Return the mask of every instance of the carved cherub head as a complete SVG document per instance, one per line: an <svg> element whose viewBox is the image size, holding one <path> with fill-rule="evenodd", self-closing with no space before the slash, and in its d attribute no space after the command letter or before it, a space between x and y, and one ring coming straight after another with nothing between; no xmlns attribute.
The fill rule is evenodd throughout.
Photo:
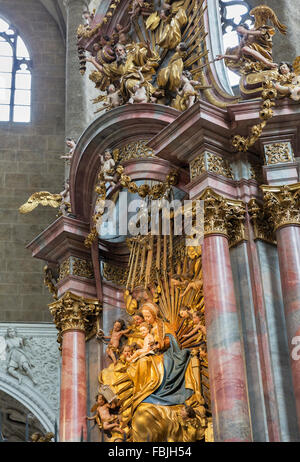
<svg viewBox="0 0 300 462"><path fill-rule="evenodd" d="M108 86L108 90L107 90L109 94L111 94L115 92L116 90L115 85L113 84L111 84Z"/></svg>
<svg viewBox="0 0 300 462"><path fill-rule="evenodd" d="M99 394L96 395L96 401L99 406L104 406L107 402L107 401L103 395L99 393Z"/></svg>
<svg viewBox="0 0 300 462"><path fill-rule="evenodd" d="M106 160L110 160L112 157L112 153L110 149L106 149L104 152L104 159Z"/></svg>
<svg viewBox="0 0 300 462"><path fill-rule="evenodd" d="M118 332L125 329L126 327L125 321L123 319L119 319L115 321L113 326L113 330Z"/></svg>
<svg viewBox="0 0 300 462"><path fill-rule="evenodd" d="M285 75L290 74L288 73L293 72L293 67L291 63L287 62L280 62L278 70L280 74Z"/></svg>

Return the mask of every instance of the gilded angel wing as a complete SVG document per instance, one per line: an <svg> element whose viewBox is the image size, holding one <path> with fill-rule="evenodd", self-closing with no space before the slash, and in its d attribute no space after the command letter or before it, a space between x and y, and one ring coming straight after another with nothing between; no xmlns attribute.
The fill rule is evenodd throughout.
<svg viewBox="0 0 300 462"><path fill-rule="evenodd" d="M30 196L28 200L19 208L19 212L23 214L29 213L33 210L40 204L44 206L50 206L54 208L58 208L62 200L62 198L60 194L52 194L46 191L39 191L41 192L36 192Z"/></svg>
<svg viewBox="0 0 300 462"><path fill-rule="evenodd" d="M275 13L270 7L263 5L254 8L250 11L250 15L254 16L255 20L255 23L254 28L258 28L265 25L269 19L275 27L279 30L279 32L285 35L287 31L287 26L283 25L278 19L276 14Z"/></svg>

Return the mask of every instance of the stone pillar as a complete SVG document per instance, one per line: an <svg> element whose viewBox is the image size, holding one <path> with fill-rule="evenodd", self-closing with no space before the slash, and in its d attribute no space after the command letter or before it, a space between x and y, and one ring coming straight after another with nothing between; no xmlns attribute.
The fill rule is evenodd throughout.
<svg viewBox="0 0 300 462"><path fill-rule="evenodd" d="M245 207L241 201L226 200L208 188L200 198L205 201L203 260L203 276L208 349L208 358L211 396L215 441L223 442L236 441L244 442L252 440L247 390L247 384L243 353L243 348L233 282L233 276L230 262L228 238L234 235L240 235L243 231L242 221L245 215Z"/></svg>
<svg viewBox="0 0 300 462"><path fill-rule="evenodd" d="M66 136L78 140L87 125L86 120L86 115L85 78L79 73L79 63L77 49L77 30L79 25L83 22L82 15L83 11L86 6L85 0L64 0L64 4L66 8L67 16L67 28L66 51L66 110L65 127Z"/></svg>
<svg viewBox="0 0 300 462"><path fill-rule="evenodd" d="M49 305L50 311L53 316L55 324L59 330L59 339L62 344L62 358L61 381L60 406L60 442L80 442L82 435L84 440L86 440L87 433L86 429L87 401L86 368L85 351L85 338L91 326L100 312L100 306L98 300L85 299L70 292L66 292L61 299Z"/></svg>
<svg viewBox="0 0 300 462"><path fill-rule="evenodd" d="M292 351L294 347L293 338L300 335L300 250L299 246L300 242L300 182L293 185L275 186L262 186L264 197L264 206L266 218L272 223L273 227L276 232L281 280L287 330L290 353L290 357L299 427L300 429L300 360L293 358Z"/></svg>

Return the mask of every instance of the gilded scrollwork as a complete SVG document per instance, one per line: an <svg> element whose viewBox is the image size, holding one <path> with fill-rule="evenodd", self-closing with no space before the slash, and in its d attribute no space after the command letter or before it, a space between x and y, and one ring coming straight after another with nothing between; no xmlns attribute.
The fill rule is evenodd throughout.
<svg viewBox="0 0 300 462"><path fill-rule="evenodd" d="M93 266L91 262L86 260L71 256L66 259L62 263L59 268L59 273L58 282L70 275L84 277L89 279L93 279L94 275Z"/></svg>
<svg viewBox="0 0 300 462"><path fill-rule="evenodd" d="M201 175L204 171L212 172L230 179L234 179L233 173L230 165L228 161L222 157L208 152L205 152L195 158L191 163L190 167L191 179L193 179Z"/></svg>
<svg viewBox="0 0 300 462"><path fill-rule="evenodd" d="M106 280L119 285L121 286L125 286L127 280L128 274L128 269L127 267L125 268L115 265L111 263L104 263L103 268L103 276Z"/></svg>
<svg viewBox="0 0 300 462"><path fill-rule="evenodd" d="M277 143L269 144L264 147L266 164L271 165L280 163L293 162L294 158L292 150L289 142L283 142L281 143Z"/></svg>
<svg viewBox="0 0 300 462"><path fill-rule="evenodd" d="M139 140L134 142L129 143L121 148L119 151L119 158L121 162L127 161L128 160L144 158L151 158L155 157L155 154L152 148L147 147L147 140Z"/></svg>
<svg viewBox="0 0 300 462"><path fill-rule="evenodd" d="M95 323L97 317L101 312L102 307L99 301L94 299L86 299L70 292L66 292L60 299L49 305L49 309L60 335L62 335L65 331L74 329L84 331L87 336L88 334Z"/></svg>
<svg viewBox="0 0 300 462"><path fill-rule="evenodd" d="M264 210L266 215L274 230L275 231L280 228L287 225L300 225L300 183L295 183L297 184L278 186L261 186L264 198Z"/></svg>

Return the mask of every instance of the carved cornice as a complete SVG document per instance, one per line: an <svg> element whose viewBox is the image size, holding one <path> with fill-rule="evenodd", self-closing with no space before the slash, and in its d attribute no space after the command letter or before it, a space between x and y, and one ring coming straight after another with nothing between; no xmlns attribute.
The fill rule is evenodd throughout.
<svg viewBox="0 0 300 462"><path fill-rule="evenodd" d="M199 176L204 172L212 172L219 175L223 176L227 178L234 179L233 173L230 165L228 161L220 156L210 153L205 151L193 160L190 165L190 169L191 179L193 179Z"/></svg>
<svg viewBox="0 0 300 462"><path fill-rule="evenodd" d="M265 213L262 205L259 204L256 199L251 199L248 204L248 211L252 224L253 224L254 238L264 241L268 243L276 245L276 238L274 230Z"/></svg>
<svg viewBox="0 0 300 462"><path fill-rule="evenodd" d="M265 161L266 165L272 165L280 163L294 162L294 157L290 142L277 142L279 143L268 144L264 146L265 157Z"/></svg>
<svg viewBox="0 0 300 462"><path fill-rule="evenodd" d="M86 299L70 292L66 292L59 300L49 305L49 309L53 317L54 323L55 323L60 335L64 332L70 330L80 330L86 333L86 337L90 337L91 330L93 330L97 316L101 313L102 307L99 301L94 299Z"/></svg>
<svg viewBox="0 0 300 462"><path fill-rule="evenodd" d="M200 199L204 201L204 235L215 234L221 234L227 236L229 240L229 245L233 246L246 239L244 221L245 223L245 217L246 209L245 204L241 201L229 199L215 193L212 189L207 188L201 196Z"/></svg>
<svg viewBox="0 0 300 462"><path fill-rule="evenodd" d="M297 184L278 186L261 186L264 197L264 210L267 218L275 231L283 226L292 225L300 225L300 183L295 183Z"/></svg>

